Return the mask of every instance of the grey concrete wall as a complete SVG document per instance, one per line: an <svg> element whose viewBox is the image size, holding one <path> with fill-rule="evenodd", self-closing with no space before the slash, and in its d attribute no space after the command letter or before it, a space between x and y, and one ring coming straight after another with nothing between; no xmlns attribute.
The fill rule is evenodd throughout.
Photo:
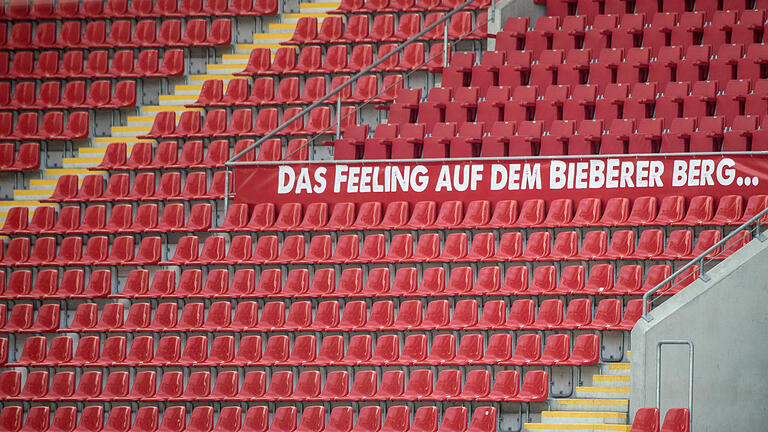
<svg viewBox="0 0 768 432"><path fill-rule="evenodd" d="M750 431L766 430L768 418L768 347L765 336L768 330L768 241L754 240L710 271L712 278L708 284L698 280L651 312L652 322L640 320L631 333L631 392L630 409L633 418L638 408L656 406L656 342L663 339L691 339L695 345L694 374L693 429L697 432L709 432L729 430ZM684 346L664 346L662 353L662 388L661 407L662 413L673 407L686 407L688 402L688 348Z"/></svg>
<svg viewBox="0 0 768 432"><path fill-rule="evenodd" d="M536 4L531 0L502 0L496 2L496 8L493 16L493 20L488 23L488 33L495 34L502 30L505 22L508 17L523 16L527 16L531 17L530 23L533 25L538 17L546 15L546 6L541 4ZM495 39L489 38L487 42L489 51L495 49ZM492 9L490 13L494 13Z"/></svg>

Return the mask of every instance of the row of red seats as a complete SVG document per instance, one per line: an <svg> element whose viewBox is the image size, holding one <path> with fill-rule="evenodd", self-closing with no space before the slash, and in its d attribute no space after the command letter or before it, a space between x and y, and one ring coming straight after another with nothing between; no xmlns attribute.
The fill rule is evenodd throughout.
<svg viewBox="0 0 768 432"><path fill-rule="evenodd" d="M0 112L0 139L15 140L76 140L85 139L89 136L90 124L90 114L86 111L77 111L68 113L65 127L65 113L60 111L48 111L41 118L38 112L24 112L19 114L14 124L14 114L10 112Z"/></svg>
<svg viewBox="0 0 768 432"><path fill-rule="evenodd" d="M559 232L555 238L549 231L536 232L528 236L524 247L522 232L502 233L497 249L494 233L478 233L470 244L467 233L461 232L448 234L442 247L439 233L428 233L420 235L415 248L413 234L396 234L392 238L387 249L384 234L367 235L361 247L359 235L353 234L340 236L334 249L331 235L314 236L308 246L303 235L288 236L283 240L281 249L278 236L261 236L254 247L252 236L246 235L233 237L227 250L226 238L217 236L208 237L200 248L199 237L194 235L181 237L171 258L160 265L244 265L354 263L428 263L536 261L653 259L680 260L693 259L714 245L721 236L719 230L708 230L701 235L694 248L692 230L678 230L671 232L665 248L665 235L662 229L649 229L642 231L638 240L634 230L621 230L614 232L609 243L607 231L591 231L584 234L579 248L579 233L575 231ZM10 243L5 259L0 264L24 266L58 262L53 257L55 249L53 237L43 237L46 248L41 243L42 253L36 248L28 261L12 262L11 256L17 255ZM723 259L750 240L749 235L729 240L718 259ZM27 241L17 243L28 245L28 238L22 237ZM108 259L102 265L111 265Z"/></svg>
<svg viewBox="0 0 768 432"><path fill-rule="evenodd" d="M563 17L576 14L585 15L593 19L597 14L609 13L607 14L640 13L671 12L681 13L694 10L705 13L708 19L725 7L736 10L753 9L765 9L767 5L761 0L749 0L742 2L736 2L726 3L715 0L696 0L695 2L682 0L664 0L653 3L639 3L627 1L621 1L613 2L601 0L548 0L544 2L547 8L547 14Z"/></svg>
<svg viewBox="0 0 768 432"><path fill-rule="evenodd" d="M640 295L659 284L672 274L672 266L664 264L651 265L644 280L642 266L633 264L616 268L610 264L594 264L588 273L583 265L570 265L563 267L558 280L558 270L552 265L537 266L532 272L527 266L510 266L503 277L500 267L490 266L480 268L475 279L471 267L455 267L446 282L446 270L441 267L431 267L424 270L419 284L419 270L414 267L404 267L397 270L390 285L391 271L387 268L373 268L363 282L363 269L354 267L343 269L337 283L335 269L317 269L311 278L308 269L291 269L283 282L281 269L265 269L256 281L255 269L240 269L234 272L230 283L229 271L225 269L211 269L204 278L201 269L184 269L177 282L174 270L159 270L153 276L150 284L149 270L132 270L120 291L109 296L115 298L314 298L342 297L357 298L396 297L530 295ZM3 298L39 298L49 295L53 298L72 297L103 297L111 292L108 272L103 278L92 276L84 292L81 275L65 273L57 290L58 274L55 270L42 270L33 285L29 274L11 275ZM672 294L695 279L697 267L677 278L674 288L665 287L663 294Z"/></svg>
<svg viewBox="0 0 768 432"><path fill-rule="evenodd" d="M321 390L321 371L302 371L294 389L294 371L274 371L267 387L262 386L265 376L263 372L247 372L241 389L237 370L220 372L212 386L211 373L207 371L192 372L185 381L183 371L164 372L156 388L156 373L137 375L129 391L129 373L121 371L108 374L105 385L102 371L86 371L79 378L76 386L75 373L70 371L59 372L54 375L49 388L49 371L33 371L28 374L23 386L19 386L21 372L7 371L0 374L0 380L9 384L0 388L0 400L81 401L116 401L139 400L143 402L210 401L348 401L383 400L421 401L426 400L442 401L450 399L472 401L517 402L543 401L547 399L549 383L547 372L542 370L527 371L521 387L518 370L498 371L492 387L490 373L486 370L469 371L465 387L461 387L461 371L457 369L445 369L439 372L434 385L433 371L429 369L417 369L410 372L406 383L404 371L386 371L382 377L382 385L377 389L377 371L357 371L351 386L349 371L329 371ZM14 393L6 393L2 390L9 390Z"/></svg>
<svg viewBox="0 0 768 432"><path fill-rule="evenodd" d="M183 348L180 336L164 336L159 339L156 350L153 336L135 336L128 350L125 336L111 336L106 339L102 350L98 336L84 336L78 340L76 350L71 336L57 336L50 341L50 348L46 351L47 339L43 336L33 336L26 339L20 357L8 367L181 367L326 366L382 366L503 364L526 365L577 365L598 364L600 347L598 335L582 334L576 337L572 351L568 334L549 335L543 352L540 334L521 334L513 350L513 335L506 333L498 333L490 336L487 349L483 349L484 337L480 334L467 334L461 337L457 348L456 336L452 334L437 334L429 347L426 334L411 334L405 337L402 354L400 350L400 338L396 335L382 335L377 337L374 349L371 335L352 335L345 354L343 335L324 336L318 352L316 335L301 335L296 337L292 347L287 335L278 335L268 338L262 351L262 337L258 335L243 336L236 347L234 336L229 335L213 337L209 350L209 339L205 336L189 336Z"/></svg>
<svg viewBox="0 0 768 432"><path fill-rule="evenodd" d="M487 92L487 88L495 85L513 87L524 85L540 86L592 84L601 95L610 84L634 84L640 82L655 83L661 88L670 82L684 82L709 81L717 82L724 89L730 80L737 79L755 80L767 78L761 68L761 59L765 57L767 44L751 44L745 52L742 44L720 46L716 56L712 55L712 46L662 47L655 58L647 48L613 49L602 49L594 57L591 50L547 50L542 52L539 61L534 61L531 51L488 51L479 64L475 64L474 53L457 53L453 55L451 65L443 72L442 87L452 87L471 86L480 88L482 97Z"/></svg>
<svg viewBox="0 0 768 432"><path fill-rule="evenodd" d="M275 91L274 77L262 77L254 80L253 90L249 94L247 78L241 78L229 80L225 94L223 80L219 79L207 80L203 82L201 91L196 102L185 105L189 107L207 107L256 106L298 104L309 104L326 96L327 92L336 89L344 82L348 80L348 76L333 78L328 89L325 75L306 78L302 89L299 77L290 77L281 79ZM365 75L360 77L353 87L348 85L337 95L327 100L326 103L335 103L339 96L342 103L358 103L370 100L374 103L388 103L394 101L398 93L403 87L403 75L388 75L383 78L380 86L378 76L374 75Z"/></svg>
<svg viewBox="0 0 768 432"><path fill-rule="evenodd" d="M492 124L488 134L483 135L484 123L463 123L458 129L456 123L436 123L431 136L423 138L426 125L421 124L379 125L381 132L369 140L364 128L348 128L344 139L334 141L334 160L375 159L410 159L422 157L448 158L529 156L593 155L699 152L732 152L765 151L764 129L757 124L764 122L756 116L736 116L731 127L724 125L724 117L674 118L666 125L667 120L645 118L636 123L635 119L613 119L606 128L604 120L553 120L547 132L542 122L528 121L500 121ZM401 136L396 136L398 128Z"/></svg>
<svg viewBox="0 0 768 432"><path fill-rule="evenodd" d="M689 410L684 408L672 408L667 410L660 428L660 412L658 408L639 408L636 412L631 431L636 432L668 431L683 432L689 432L691 426Z"/></svg>
<svg viewBox="0 0 768 432"><path fill-rule="evenodd" d="M252 301L239 303L232 318L232 304L226 301L213 302L206 315L204 303L187 303L179 316L177 303L160 303L152 314L152 306L148 303L133 303L124 319L125 304L121 303L106 303L99 316L97 303L81 303L76 309L70 324L59 332L130 332L143 331L160 332L215 331L236 332L334 331L439 330L485 330L492 329L525 330L582 329L625 330L628 323L630 328L639 315L636 304L628 305L623 322L621 315L621 302L617 299L602 299L598 308L598 319L593 327L592 301L588 298L570 300L566 314L563 299L548 299L541 302L538 313L534 313L533 299L516 300L507 318L505 301L501 300L487 301L478 319L478 300L466 299L457 301L451 318L448 300L427 301L426 312L422 315L424 304L421 300L406 300L401 303L395 319L395 306L392 300L377 301L372 304L369 318L366 301L358 300L349 302L342 308L338 301L324 301L317 305L315 318L311 301L297 301L292 303L286 316L286 302L267 302L259 319L257 303ZM12 310L8 324L19 322L19 318L31 313L31 305L19 304Z"/></svg>
<svg viewBox="0 0 768 432"><path fill-rule="evenodd" d="M237 76L248 76L319 73L328 74L362 70L373 63L373 45L358 45L353 47L348 60L347 55L348 49L346 45L329 45L323 58L320 47L308 46L303 47L297 59L297 47L282 47L276 50L273 58L270 48L255 48L251 51L248 62L244 70L233 74ZM406 46L402 51L392 55L372 70L372 72L401 72L422 69L437 71L442 70L443 43L434 43L427 53L425 44L415 42ZM397 43L380 45L377 50L377 60L396 49ZM335 77L331 84L332 89L336 80L345 80L345 77Z"/></svg>
<svg viewBox="0 0 768 432"><path fill-rule="evenodd" d="M504 29L496 35L496 49L504 51L525 50L534 51L536 58L544 50L553 48L566 50L586 48L596 50L611 48L630 48L645 47L653 51L654 57L662 46L712 45L716 48L725 44L744 44L763 43L763 31L766 21L766 9L740 11L715 11L711 22L707 23L705 14L700 12L666 13L627 13L596 16L592 24L588 26L586 16L567 16L562 19L556 16L545 16L537 19L534 28L530 28L529 17L512 17L507 19Z"/></svg>
<svg viewBox="0 0 768 432"><path fill-rule="evenodd" d="M0 171L5 172L34 171L40 169L40 143L23 143L19 145L17 150L14 143L0 143Z"/></svg>
<svg viewBox="0 0 768 432"><path fill-rule="evenodd" d="M158 50L140 50L134 66L134 52L130 50L119 50L113 54L110 68L110 55L108 51L102 50L91 51L86 60L83 51L73 50L64 52L60 63L58 51L44 51L40 53L36 62L34 51L16 51L11 62L9 53L0 51L0 79L24 79L28 78L51 79L56 78L60 79L129 78L172 77L184 75L185 65L185 57L184 50L174 49L165 52L160 63Z"/></svg>
<svg viewBox="0 0 768 432"><path fill-rule="evenodd" d="M40 200L46 202L124 201L155 200L204 200L223 199L225 191L225 171L214 171L209 185L207 172L199 171L187 173L183 189L181 185L181 179L178 172L166 173L161 177L156 190L155 172L144 172L137 174L131 187L130 177L129 173L119 173L111 175L105 188L103 184L103 176L97 174L86 176L79 191L77 175L64 175L59 178L54 192L49 199Z"/></svg>
<svg viewBox="0 0 768 432"><path fill-rule="evenodd" d="M26 237L18 237L11 240L8 244L5 255L0 262L0 267L59 266L73 266L104 265L108 266L127 265L150 265L157 264L161 259L161 249L162 245L160 237L143 237L137 249L134 245L135 237L130 235L115 237L111 242L107 236L96 236L89 238L83 252L83 238L78 236L74 237L66 237L61 240L58 255L56 251L57 241L55 237L39 237L35 242L34 249L30 252L30 239Z"/></svg>
<svg viewBox="0 0 768 432"><path fill-rule="evenodd" d="M113 93L111 81L107 80L92 81L86 93L86 81L67 81L63 89L60 81L43 81L39 87L39 92L35 82L18 82L11 92L11 82L0 82L0 109L23 110L64 109L111 109L132 108L136 106L137 97L136 82L132 80L119 81L115 84Z"/></svg>
<svg viewBox="0 0 768 432"><path fill-rule="evenodd" d="M197 203L191 206L185 223L185 209L183 203L166 203L161 214L157 203L148 203L137 206L135 218L131 204L117 204L112 207L108 221L106 205L94 205L86 207L81 219L81 208L77 206L68 206L61 209L57 218L54 206L42 206L35 209L31 219L28 219L28 207L14 207L9 210L3 228L0 233L9 235L20 234L36 235L41 234L75 234L108 233L187 232L207 231L211 228L212 214L212 207L210 203Z"/></svg>
<svg viewBox="0 0 768 432"><path fill-rule="evenodd" d="M54 48L63 49L128 48L220 46L227 46L231 44L232 34L232 25L230 19L217 19L212 21L210 29L205 19L186 20L183 33L181 20L163 20L158 31L157 20L141 20L137 22L132 34L132 20L104 21L88 21L84 31L82 21L66 21L60 24L56 22L42 22L35 25L31 22L12 24L10 34L6 41L6 23L0 23L0 47L5 50L49 49Z"/></svg>
<svg viewBox="0 0 768 432"><path fill-rule="evenodd" d="M184 111L176 124L176 111L164 111L158 112L149 133L137 136L141 139L150 138L154 139L173 138L264 136L272 132L280 125L287 122L303 111L304 107L285 107L283 111L282 120L279 120L279 108L264 108L259 110L254 122L252 108L241 108L233 111L227 123L227 109L217 109L208 111L203 120L201 111ZM330 107L314 107L307 115L306 122L302 115L276 134L281 136L329 134L335 133L336 126L335 122L336 116L332 116ZM352 106L341 108L341 130L357 123L357 113ZM362 104L367 99L354 100Z"/></svg>
<svg viewBox="0 0 768 432"><path fill-rule="evenodd" d="M479 268L476 278L471 267L454 267L446 281L446 270L442 267L431 267L423 270L420 284L418 268L402 267L395 272L392 280L390 268L375 268L370 270L364 281L362 267L349 267L340 272L338 282L334 268L317 269L311 277L308 269L293 269L288 272L284 282L282 269L267 269L262 271L257 281L255 269L238 269L231 276L228 269L215 269L208 271L205 278L201 269L184 269L177 280L176 271L163 269L153 273L151 284L149 271L144 269L132 269L119 292L111 287L111 271L106 269L93 270L86 285L83 269L67 269L60 275L57 269L45 269L38 271L34 281L31 270L18 270L10 273L6 285L5 272L0 273L3 289L0 298L11 299L72 298L243 298L260 297L264 298L377 297L480 296L507 295L634 295L642 294L664 281L672 272L672 265L656 264L650 266L644 280L642 266L632 264L617 268L607 263L592 265L588 272L584 265L566 265L559 273L554 265L540 265L532 271L526 266L510 266L502 278L502 269L493 265ZM668 294L675 292L692 281L695 269L677 278L676 285Z"/></svg>
<svg viewBox="0 0 768 432"><path fill-rule="evenodd" d="M299 422L297 407L283 406L275 408L271 424L268 406L253 406L247 409L244 420L241 406L227 406L220 409L215 428L213 423L214 409L208 406L195 406L187 423L187 410L184 405L165 408L161 421L158 406L144 406L137 408L131 429L131 406L113 406L104 425L104 407L100 405L90 405L83 408L79 422L77 422L77 408L72 406L58 406L49 428L50 410L49 406L35 406L28 409L27 421L23 422L24 412L21 406L6 406L0 413L0 424L7 432L21 432L23 423L24 430L39 432L50 431L73 431L97 432L102 430L117 431L135 430L140 431L197 432L202 431L239 432L295 432L299 431L328 432L377 432L383 430L392 432L423 431L436 431L439 423L441 432L496 432L497 416L495 407L477 407L467 427L468 408L454 405L445 409L442 420L438 423L439 409L433 406L421 406L416 409L411 423L411 408L407 406L390 406L382 425L382 407L373 405L360 407L357 416L357 421L353 421L356 410L349 406L335 406L331 411L326 425L325 406L309 406L304 409Z"/></svg>
<svg viewBox="0 0 768 432"><path fill-rule="evenodd" d="M426 15L422 23L421 15L417 13L408 13L397 17L397 27L395 27L396 16L392 14L381 14L377 12L371 24L367 15L353 15L347 19L346 29L343 17L332 16L323 19L319 27L317 17L303 17L298 20L293 35L289 40L279 43L283 45L326 44L342 42L350 43L406 41L445 16L445 12L432 12ZM487 12L478 13L473 25L473 14L468 11L462 11L453 15L448 22L447 36L449 40L470 39L482 39L487 37ZM445 21L422 35L418 40L443 40L445 36Z"/></svg>
<svg viewBox="0 0 768 432"><path fill-rule="evenodd" d="M54 332L59 328L60 320L60 304L43 304L37 309L31 304L18 304L14 306L7 320L5 320L7 313L7 305L3 303L0 306L0 332L7 333L45 333ZM35 316L35 310L38 312Z"/></svg>
<svg viewBox="0 0 768 432"><path fill-rule="evenodd" d="M515 200L500 200L493 205L485 199L466 203L451 200L440 203L433 201L420 201L410 205L404 201L392 201L385 206L380 202L372 201L359 204L338 202L332 205L322 202L302 203L286 203L278 207L272 203L259 203L250 210L246 204L231 204L220 230L229 231L290 231L381 230L402 229L420 230L431 229L540 228L557 227L676 225L694 226L703 225L741 225L768 206L768 195L751 195L746 201L739 194L721 197L716 207L714 196L701 195L687 199L678 195L671 195L661 198L646 196L634 198L612 197L604 201L595 197L580 199L577 204L570 199L556 199L548 204L542 199L532 199L519 202Z"/></svg>
<svg viewBox="0 0 768 432"><path fill-rule="evenodd" d="M603 120L607 123L617 119L632 121L653 118L669 122L681 118L702 119L716 116L723 119L711 127L722 132L724 124L732 125L736 117L746 115L761 116L768 107L765 98L768 87L768 80L756 80L754 90L750 92L750 80L730 80L721 91L716 81L698 81L692 86L687 82L668 82L661 94L655 83L636 83L632 85L608 84L602 94L595 85L549 85L542 90L537 86L498 87L494 86L485 89L485 96L480 96L480 87L435 88L431 89L425 101L420 101L420 91L398 90L394 105L388 107L390 125L423 124L424 130L411 132L421 140L425 134L434 134L436 125L448 123L460 128L466 123L479 122L477 134L482 137L485 128L491 129L499 121L513 122L534 121L548 131L556 120Z"/></svg>
<svg viewBox="0 0 768 432"><path fill-rule="evenodd" d="M214 140L208 143L205 158L203 156L203 141L199 140L185 142L179 153L179 143L175 141L163 141L158 143L153 155L153 144L149 142L135 142L128 157L126 143L110 143L107 147L101 163L91 169L96 170L145 170L209 168L220 168L229 158L229 142L225 140ZM254 157L255 149L245 154L240 161L276 161L283 160L282 140L277 138L267 140L262 143L258 152L258 156ZM294 138L287 143L284 160L308 160L309 150L306 138ZM244 139L236 141L233 153L237 154L255 142L253 139Z"/></svg>
<svg viewBox="0 0 768 432"><path fill-rule="evenodd" d="M0 7L0 20L102 19L107 18L134 18L150 17L155 18L178 17L201 17L267 15L275 15L278 11L278 0L233 0L231 3L227 0L163 0L155 2L148 0L132 0L129 5L128 0L83 0L81 5L80 0L60 0L56 2L49 0L34 0L26 1L10 2L6 8Z"/></svg>
<svg viewBox="0 0 768 432"><path fill-rule="evenodd" d="M327 12L333 14L358 14L363 13L367 14L385 12L423 12L439 10L450 10L454 9L463 3L463 1L453 0L349 0L342 0L338 8ZM492 3L487 0L477 0L467 6L466 9L488 9Z"/></svg>

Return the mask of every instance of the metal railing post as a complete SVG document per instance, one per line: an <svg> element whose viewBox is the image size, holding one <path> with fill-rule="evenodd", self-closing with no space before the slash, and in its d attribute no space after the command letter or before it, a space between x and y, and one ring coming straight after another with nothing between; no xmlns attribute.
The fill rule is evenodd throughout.
<svg viewBox="0 0 768 432"><path fill-rule="evenodd" d="M693 397L694 375L694 343L690 340L661 340L657 342L656 363L656 408L661 409L661 349L663 345L689 345L689 381L688 394L689 426L689 432L693 432Z"/></svg>
<svg viewBox="0 0 768 432"><path fill-rule="evenodd" d="M341 95L338 95L337 99L336 110L336 131L335 138L338 139L340 138L340 133L341 111Z"/></svg>
<svg viewBox="0 0 768 432"><path fill-rule="evenodd" d="M443 47L443 67L447 67L448 65L448 23L447 21L443 24L445 24L444 28Z"/></svg>
<svg viewBox="0 0 768 432"><path fill-rule="evenodd" d="M710 276L706 274L706 271L704 265L704 257L699 258L699 278L701 278L704 282L708 282L711 278Z"/></svg>
<svg viewBox="0 0 768 432"><path fill-rule="evenodd" d="M228 168L225 171L225 181L224 208L224 212L225 216L228 210L229 199L230 189L230 182L229 180L230 176L230 172Z"/></svg>

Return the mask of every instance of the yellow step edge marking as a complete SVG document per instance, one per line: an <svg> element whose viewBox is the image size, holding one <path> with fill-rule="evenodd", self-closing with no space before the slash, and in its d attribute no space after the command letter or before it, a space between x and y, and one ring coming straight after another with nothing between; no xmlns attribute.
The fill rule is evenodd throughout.
<svg viewBox="0 0 768 432"><path fill-rule="evenodd" d="M324 7L335 8L339 7L340 3L341 2L317 2L315 3L300 3L300 9L303 8Z"/></svg>
<svg viewBox="0 0 768 432"><path fill-rule="evenodd" d="M14 195L42 195L46 194L50 195L55 191L52 189L24 189L22 190L14 190Z"/></svg>
<svg viewBox="0 0 768 432"><path fill-rule="evenodd" d="M95 171L79 168L58 168L54 169L47 169L45 172L46 175L50 175L52 176L56 175L75 174L107 174L107 171Z"/></svg>
<svg viewBox="0 0 768 432"><path fill-rule="evenodd" d="M158 97L160 101L183 100L185 100L195 97L192 95L162 95Z"/></svg>
<svg viewBox="0 0 768 432"><path fill-rule="evenodd" d="M563 405L624 405L628 404L628 399L557 399L558 404Z"/></svg>
<svg viewBox="0 0 768 432"><path fill-rule="evenodd" d="M149 112L177 111L202 111L202 108L188 108L183 105L167 105L165 106L142 107L142 110ZM188 96L194 99L194 96L190 95Z"/></svg>
<svg viewBox="0 0 768 432"><path fill-rule="evenodd" d="M135 137L95 137L94 140L95 143L102 143L123 142L127 143L146 142L154 142L154 139L142 139Z"/></svg>
<svg viewBox="0 0 768 432"><path fill-rule="evenodd" d="M79 154L104 154L106 150L106 148L91 147L86 147L78 149Z"/></svg>
<svg viewBox="0 0 768 432"><path fill-rule="evenodd" d="M55 206L55 203L43 203L39 201L19 200L15 200L11 201L0 201L0 206Z"/></svg>
<svg viewBox="0 0 768 432"><path fill-rule="evenodd" d="M287 13L289 14L284 14L284 18L287 19L299 19L303 17L310 17L323 18L333 16L333 15L325 13Z"/></svg>
<svg viewBox="0 0 768 432"><path fill-rule="evenodd" d="M630 376L628 375L594 375L593 377L593 381L601 381L606 382L617 381L626 382L630 381Z"/></svg>
<svg viewBox="0 0 768 432"><path fill-rule="evenodd" d="M126 118L127 123L128 122L145 122L154 121L155 116L130 116Z"/></svg>
<svg viewBox="0 0 768 432"><path fill-rule="evenodd" d="M584 418L608 418L627 419L627 413L615 412L582 411L544 411L541 413L542 417L553 418L567 417Z"/></svg>
<svg viewBox="0 0 768 432"><path fill-rule="evenodd" d="M629 363L610 363L609 365L609 369L614 370L629 370L631 364Z"/></svg>
<svg viewBox="0 0 768 432"><path fill-rule="evenodd" d="M99 163L104 159L100 157L89 158L83 157L79 157L77 158L63 158L63 162L61 163L68 164L82 164L87 163L89 164L94 163L98 164Z"/></svg>
<svg viewBox="0 0 768 432"><path fill-rule="evenodd" d="M278 39L289 40L291 35L288 33L257 33L253 35L253 40L267 40ZM226 58L227 54L222 57Z"/></svg>
<svg viewBox="0 0 768 432"><path fill-rule="evenodd" d="M145 126L115 126L111 128L112 133L121 132L147 132L151 129L150 128Z"/></svg>
<svg viewBox="0 0 768 432"><path fill-rule="evenodd" d="M240 69L240 70L244 68L245 64L241 65L237 64L210 64L205 66L209 70L235 69Z"/></svg>
<svg viewBox="0 0 768 432"><path fill-rule="evenodd" d="M602 387L595 386L591 387L576 387L576 391L589 392L596 393L594 392L611 393L629 393L629 387Z"/></svg>
<svg viewBox="0 0 768 432"><path fill-rule="evenodd" d="M631 431L631 425L594 424L568 424L546 423L525 423L524 428L527 430L582 430L588 429L606 431Z"/></svg>
<svg viewBox="0 0 768 432"><path fill-rule="evenodd" d="M237 76L230 74L206 74L202 75L190 75L189 79L193 81L204 81L210 79L229 79L238 78Z"/></svg>
<svg viewBox="0 0 768 432"><path fill-rule="evenodd" d="M249 54L230 54L226 55L223 55L223 60L248 60L250 56ZM179 85L175 87L178 89Z"/></svg>
<svg viewBox="0 0 768 432"><path fill-rule="evenodd" d="M199 91L202 89L202 85L176 85L175 87L175 91Z"/></svg>
<svg viewBox="0 0 768 432"><path fill-rule="evenodd" d="M237 50L252 50L257 48L261 48L278 49L284 47L297 47L297 45L285 45L275 44L255 43L250 44L237 44Z"/></svg>
<svg viewBox="0 0 768 432"><path fill-rule="evenodd" d="M269 29L295 29L296 27L296 23L275 23L269 25Z"/></svg>
<svg viewBox="0 0 768 432"><path fill-rule="evenodd" d="M51 180L37 179L34 179L30 180L30 186L38 186L51 185L55 186L57 182L57 180ZM81 182L80 180L79 183Z"/></svg>

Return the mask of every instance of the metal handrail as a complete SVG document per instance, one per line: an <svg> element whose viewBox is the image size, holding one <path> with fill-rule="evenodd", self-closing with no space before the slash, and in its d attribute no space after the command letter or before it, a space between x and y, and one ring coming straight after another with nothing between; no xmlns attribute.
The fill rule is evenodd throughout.
<svg viewBox="0 0 768 432"><path fill-rule="evenodd" d="M447 32L448 23L445 22L455 14L461 11L476 0L467 0L454 9L448 12L442 17L422 30L418 33L396 47L395 49L381 57L346 81L341 85L305 108L289 120L284 122L271 132L261 138L226 162L225 165L229 166L265 141L271 138L298 119L302 117L314 108L320 105L337 94L390 57L401 51L408 45L414 42L429 31L443 23L446 23L445 30Z"/></svg>
<svg viewBox="0 0 768 432"><path fill-rule="evenodd" d="M356 106L355 110L342 117L340 107L341 103L341 99L337 97L336 116L336 123L326 127L320 132L308 139L307 142L282 157L281 162L285 160L302 149L314 143L317 138L328 134L332 129L336 128L336 139L340 139L340 131L341 121L361 111L362 108L372 103L376 99L408 78L415 73L420 71L433 60L442 55L444 62L447 61L447 45L449 42L453 46L460 42L465 40L483 26L487 26L487 24L493 20L490 16L486 21L475 25L468 33L454 40L447 41L447 33L444 42L444 50L443 52L426 57L424 61L413 69L407 71L396 81L391 84L387 87L382 89L375 95Z"/></svg>
<svg viewBox="0 0 768 432"><path fill-rule="evenodd" d="M764 216L768 214L768 207L767 207L748 220L698 256L683 266L643 295L643 309L642 318L649 322L653 319L648 315L649 312L648 307L652 301L649 301L650 296L657 292L687 270L697 265L699 266L699 278L706 282L711 279L706 273L704 266L704 262L707 256L722 246L733 237L742 234L742 232L754 223L757 234L756 236L761 242L765 241L768 236L760 232L761 220Z"/></svg>

